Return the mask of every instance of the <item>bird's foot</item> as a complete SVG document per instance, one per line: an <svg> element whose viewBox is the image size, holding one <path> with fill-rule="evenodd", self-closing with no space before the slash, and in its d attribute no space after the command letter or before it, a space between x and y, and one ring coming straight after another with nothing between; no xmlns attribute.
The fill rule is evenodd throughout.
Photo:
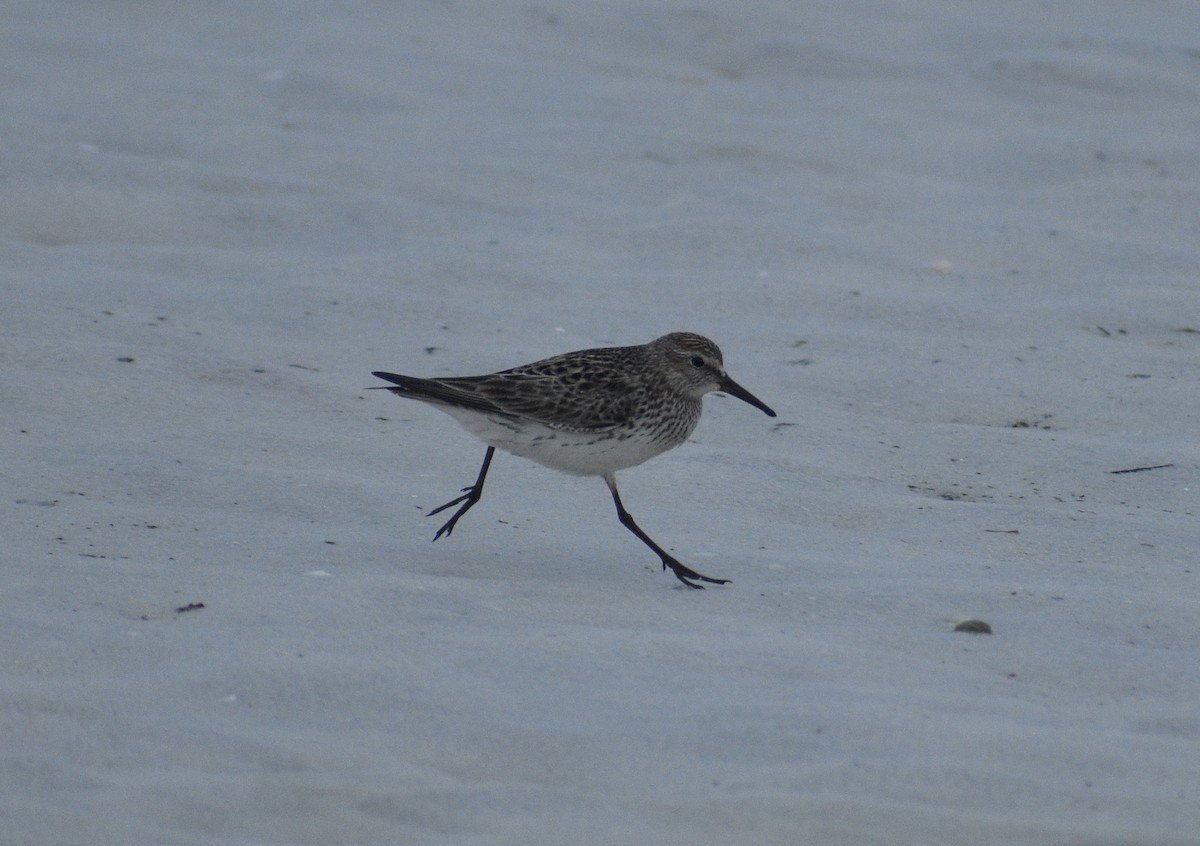
<svg viewBox="0 0 1200 846"><path fill-rule="evenodd" d="M426 516L432 516L462 502L462 506L435 534L434 542L444 536L450 536L458 520L472 507L480 500L482 492L480 485L471 485L462 489L464 493L460 496L430 511Z"/></svg>
<svg viewBox="0 0 1200 846"><path fill-rule="evenodd" d="M684 584L693 589L703 589L704 586L695 582L701 581L713 584L728 584L730 580L711 578L700 574L684 565L672 557L662 557L663 570L670 568L676 577Z"/></svg>

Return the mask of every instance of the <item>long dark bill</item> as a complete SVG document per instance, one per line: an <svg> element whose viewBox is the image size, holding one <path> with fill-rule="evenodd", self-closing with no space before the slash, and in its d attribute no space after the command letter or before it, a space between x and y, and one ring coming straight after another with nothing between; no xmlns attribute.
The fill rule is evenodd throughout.
<svg viewBox="0 0 1200 846"><path fill-rule="evenodd" d="M777 417L776 412L726 375L720 385L719 390L737 398L759 409L771 417Z"/></svg>

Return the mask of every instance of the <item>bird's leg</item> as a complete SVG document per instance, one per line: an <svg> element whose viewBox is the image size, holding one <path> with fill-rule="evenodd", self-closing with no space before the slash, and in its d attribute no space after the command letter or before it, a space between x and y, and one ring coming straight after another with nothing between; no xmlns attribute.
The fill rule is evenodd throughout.
<svg viewBox="0 0 1200 846"><path fill-rule="evenodd" d="M716 584L726 584L729 580L711 578L698 573L684 565L664 550L637 525L632 516L624 507L621 501L613 474L609 473L603 477L611 493L621 523L661 558L663 571L669 567L681 582L691 588L703 589L703 585L695 583L701 581Z"/></svg>
<svg viewBox="0 0 1200 846"><path fill-rule="evenodd" d="M438 540L444 535L449 536L452 532L457 521L472 507L481 499L484 481L494 454L494 447L489 445L477 479L473 484L462 489L464 493L460 496L430 511L426 516L432 516L456 504L462 503L462 507L439 529L435 536L434 541Z"/></svg>

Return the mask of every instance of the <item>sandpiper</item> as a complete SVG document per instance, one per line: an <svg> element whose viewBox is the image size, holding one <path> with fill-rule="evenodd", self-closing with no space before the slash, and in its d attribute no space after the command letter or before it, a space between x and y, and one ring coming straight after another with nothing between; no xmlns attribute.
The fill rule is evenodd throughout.
<svg viewBox="0 0 1200 846"><path fill-rule="evenodd" d="M702 582L724 585L729 580L706 577L683 565L647 535L621 503L614 473L641 463L684 442L700 420L703 396L713 390L731 394L775 418L776 413L726 374L720 349L710 340L697 334L676 332L642 345L578 350L488 375L426 379L375 371L373 375L394 384L381 389L426 402L446 412L488 445L477 479L456 498L430 511L428 517L458 504L462 505L436 533L434 540L450 535L459 519L480 500L487 471L497 448L567 473L603 477L612 496L620 522L660 557L664 571L669 567L683 584L700 590Z"/></svg>

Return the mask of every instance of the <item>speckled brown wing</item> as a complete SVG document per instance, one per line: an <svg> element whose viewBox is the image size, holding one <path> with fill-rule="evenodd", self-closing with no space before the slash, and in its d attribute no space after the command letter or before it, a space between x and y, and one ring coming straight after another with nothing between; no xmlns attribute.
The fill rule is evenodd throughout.
<svg viewBox="0 0 1200 846"><path fill-rule="evenodd" d="M637 399L645 390L632 381L628 364L631 348L603 348L566 354L483 376L425 379L384 372L372 374L398 385L391 392L433 403L467 408L484 413L534 421L550 428L563 431L602 432L627 424L634 415Z"/></svg>
<svg viewBox="0 0 1200 846"><path fill-rule="evenodd" d="M606 348L566 354L480 377L456 377L436 380L459 394L472 396L479 405L486 406L493 412L535 421L550 428L565 431L603 432L628 424L635 412L637 399L643 392L631 378L628 363L628 348Z"/></svg>

